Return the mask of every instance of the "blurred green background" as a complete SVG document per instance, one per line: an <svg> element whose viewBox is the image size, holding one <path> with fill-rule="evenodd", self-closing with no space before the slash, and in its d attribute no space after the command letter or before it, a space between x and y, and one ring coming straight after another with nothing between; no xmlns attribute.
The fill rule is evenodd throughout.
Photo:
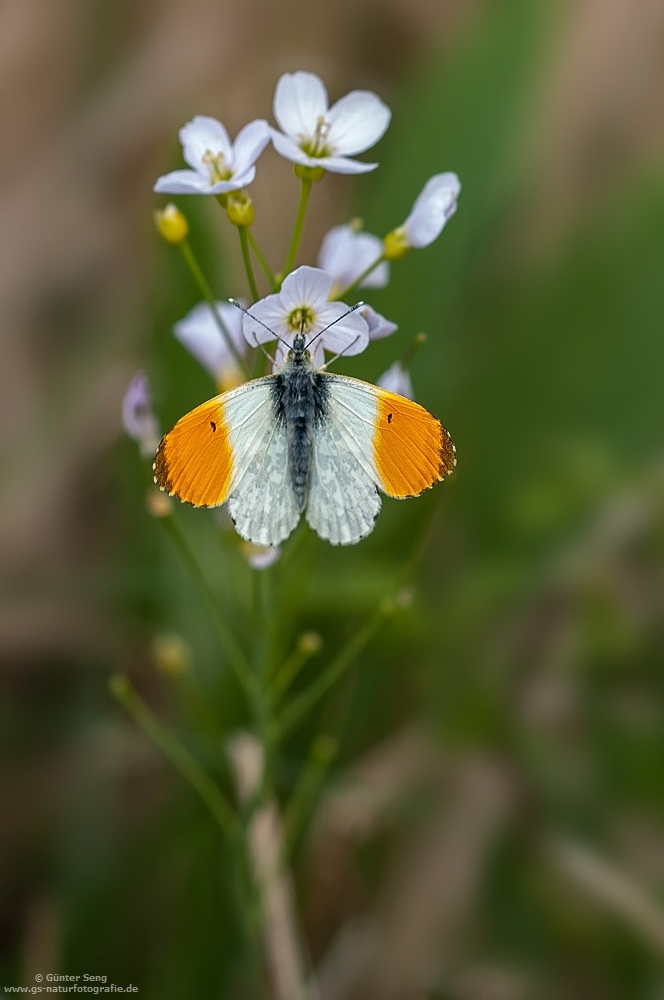
<svg viewBox="0 0 664 1000"><path fill-rule="evenodd" d="M278 648L285 657L303 630L319 631L325 645L297 681L303 688L393 589L417 537L426 538L409 605L389 619L343 681L290 735L277 764L278 795L286 802L317 733L332 736L339 748L316 793L306 801L293 864L304 936L323 1000L664 1000L664 393L664 7L655 0L541 0L357 1L331 6L209 0L147 2L7 0L0 12L2 155L0 286L3 469L0 498L2 771L0 778L0 986L34 982L35 973L104 974L154 1000L251 997L234 896L236 865L205 810L107 693L108 676L120 669L229 791L224 742L249 717L219 652L208 614L166 532L144 507L149 476L118 420L122 394L136 367L149 372L162 428L214 392L209 378L175 341L170 329L199 299L181 258L152 231L153 180L181 163L176 129L195 113L218 116L233 134L251 117L270 117L271 93L280 73L302 68L321 73L334 100L355 87L377 90L393 109L393 124L376 151L380 170L357 181L333 176L315 188L300 262L312 262L329 226L360 214L368 231L382 234L402 222L426 178L453 169L464 184L458 212L436 244L393 265L390 287L365 296L400 329L338 369L373 381L422 330L429 336L411 367L417 399L443 419L458 447L458 470L447 484L408 504L386 500L373 535L353 549L333 549L301 530L274 571L280 615ZM251 572L215 514L178 508L176 514L242 638L250 634ZM254 187L257 236L276 268L288 244L298 191L290 166L267 150ZM236 248L217 204L182 198L195 245L218 294L247 294ZM169 678L155 667L153 639L166 631L184 637L192 653L187 675Z"/></svg>

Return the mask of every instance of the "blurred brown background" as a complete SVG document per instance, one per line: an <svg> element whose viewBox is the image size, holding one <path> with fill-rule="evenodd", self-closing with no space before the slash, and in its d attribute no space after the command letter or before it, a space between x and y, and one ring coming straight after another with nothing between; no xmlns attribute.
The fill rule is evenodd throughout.
<svg viewBox="0 0 664 1000"><path fill-rule="evenodd" d="M333 4L220 0L4 0L0 6L0 429L1 708L6 751L0 786L2 982L8 985L46 968L134 976L144 997L244 996L232 959L232 906L206 897L186 905L210 912L217 939L189 943L174 925L150 935L144 962L125 938L128 909L148 924L189 912L175 891L163 898L134 874L150 864L149 836L180 786L104 694L109 669L132 669L169 706L149 668L149 639L157 627L188 628L168 615L182 604L164 584L160 541L129 551L143 528L142 484L133 450L120 440L120 399L135 368L149 367L165 423L202 397L204 385L169 344L170 326L197 298L186 274L172 278L178 265L153 234L154 179L180 163L177 128L196 113L219 117L233 136L249 118L270 117L273 87L281 72L305 69L321 74L333 100L356 87L375 90L395 109L391 135L379 149L381 181L329 178L317 191L300 260L312 261L326 229L360 211L379 234L401 221L425 178L438 170L457 169L465 186L457 216L417 280L414 258L380 302L404 332L362 376L375 378L420 327L445 338L413 371L417 392L456 432L462 477L422 570L422 600L395 645L377 650L376 663L395 660L389 683L376 669L350 698L348 738L296 865L307 935L323 997L490 999L664 997L664 743L661 411L664 247L664 4L659 0L578 0L574 3L467 0L358 0ZM267 150L254 188L257 236L271 261L280 261L288 244L298 195L290 165ZM401 529L392 509L383 535L344 566L335 552L331 577L370 605ZM237 250L214 212L183 198L221 291L235 294L243 279ZM172 854L155 861L155 874L199 849L215 857L204 816L175 812ZM323 597L301 608L324 633L349 611ZM399 802L420 784L428 820L402 817ZM165 975L161 960L170 947L178 974ZM199 982L193 969L217 967ZM376 718L363 727L362 704Z"/></svg>

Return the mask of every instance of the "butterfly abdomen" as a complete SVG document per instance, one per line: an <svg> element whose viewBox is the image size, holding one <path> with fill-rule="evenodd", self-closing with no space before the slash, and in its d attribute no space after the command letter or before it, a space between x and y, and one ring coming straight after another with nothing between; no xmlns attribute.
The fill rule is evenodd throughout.
<svg viewBox="0 0 664 1000"><path fill-rule="evenodd" d="M299 511L305 510L310 476L313 441L315 426L327 413L327 388L324 380L309 363L302 364L297 360L288 363L277 379L275 385L275 416L286 423L288 435L288 452L289 474Z"/></svg>

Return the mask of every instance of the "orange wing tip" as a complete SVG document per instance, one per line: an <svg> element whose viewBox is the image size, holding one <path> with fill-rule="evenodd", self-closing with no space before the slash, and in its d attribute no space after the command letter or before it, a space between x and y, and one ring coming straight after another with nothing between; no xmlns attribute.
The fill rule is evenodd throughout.
<svg viewBox="0 0 664 1000"><path fill-rule="evenodd" d="M153 465L154 481L161 491L197 507L209 507L221 505L227 497L233 465L232 452L221 405L217 400L211 400L185 415L160 442Z"/></svg>
<svg viewBox="0 0 664 1000"><path fill-rule="evenodd" d="M418 404L383 389L380 393L374 446L376 465L386 493L395 498L408 498L417 496L451 474L456 464L456 449L449 434L441 422Z"/></svg>

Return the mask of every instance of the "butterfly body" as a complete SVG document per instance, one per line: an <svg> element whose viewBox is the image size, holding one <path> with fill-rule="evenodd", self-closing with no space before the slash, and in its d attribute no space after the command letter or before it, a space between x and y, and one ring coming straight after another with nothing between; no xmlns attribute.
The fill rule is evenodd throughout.
<svg viewBox="0 0 664 1000"><path fill-rule="evenodd" d="M398 499L415 496L450 474L456 462L454 445L443 424L415 402L368 383L315 368L301 336L297 336L283 368L275 374L250 381L199 406L181 418L161 442L154 463L155 481L163 490L197 506L215 506L225 502L240 536L258 545L277 545L291 533L303 513L312 529L333 544L353 544L371 532L381 504L378 490Z"/></svg>
<svg viewBox="0 0 664 1000"><path fill-rule="evenodd" d="M274 376L273 391L274 416L277 423L285 423L288 439L288 467L296 501L301 512L305 511L315 430L326 418L328 410L328 387L325 374L317 370L312 364L302 336L297 336L284 368Z"/></svg>

